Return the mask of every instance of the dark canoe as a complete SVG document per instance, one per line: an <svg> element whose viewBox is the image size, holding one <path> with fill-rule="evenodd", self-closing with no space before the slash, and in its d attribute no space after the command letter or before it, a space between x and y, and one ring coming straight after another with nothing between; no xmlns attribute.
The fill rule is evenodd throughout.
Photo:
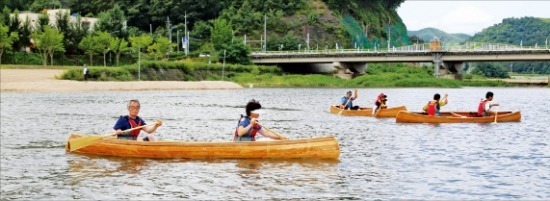
<svg viewBox="0 0 550 201"><path fill-rule="evenodd" d="M192 142L170 141L145 142L141 141L121 140L110 137L100 139L91 145L72 151L76 153L89 154L110 156L127 157L152 158L177 158L200 159L210 158L229 159L301 159L305 158L328 159L338 159L340 152L339 145L335 137L320 137L304 139L281 140L248 142ZM71 134L66 145L66 150L70 151L70 140L82 137L91 136L83 134Z"/></svg>
<svg viewBox="0 0 550 201"><path fill-rule="evenodd" d="M477 112L442 112L440 116L430 116L423 112L399 112L396 118L396 122L401 123L485 123L498 122L520 122L521 118L521 114L520 111L499 111L495 116L495 113L491 113L491 116L487 116L481 117L477 115Z"/></svg>

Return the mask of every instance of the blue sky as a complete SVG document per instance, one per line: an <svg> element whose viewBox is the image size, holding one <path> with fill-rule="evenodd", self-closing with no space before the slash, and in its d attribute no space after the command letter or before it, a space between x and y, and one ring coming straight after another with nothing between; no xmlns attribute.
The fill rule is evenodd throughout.
<svg viewBox="0 0 550 201"><path fill-rule="evenodd" d="M464 33L472 35L486 28L498 23L502 22L502 19L512 17L521 17L528 16L550 18L550 1L451 1L433 1L407 0L401 4L397 11L405 24L410 31L416 31L424 28L431 27L439 29L449 33Z"/></svg>

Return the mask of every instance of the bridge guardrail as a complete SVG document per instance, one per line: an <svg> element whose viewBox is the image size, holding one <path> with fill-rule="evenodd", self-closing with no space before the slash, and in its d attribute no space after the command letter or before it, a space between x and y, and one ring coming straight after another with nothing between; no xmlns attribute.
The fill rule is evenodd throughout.
<svg viewBox="0 0 550 201"><path fill-rule="evenodd" d="M416 53L423 54L435 52L471 53L483 53L492 52L507 53L527 52L540 53L550 53L550 49L545 46L518 46L506 44L499 44L471 42L460 45L452 46L448 46L442 45L441 50L433 51L429 49L429 44L416 44L408 46L399 47L395 47L388 49L379 49L375 48L367 49L325 49L321 50L317 49L286 51L275 51L253 52L252 57L271 56L277 56L281 55L288 56L296 56L300 55L309 56L329 54L330 55L368 54L397 54L401 53L412 54Z"/></svg>

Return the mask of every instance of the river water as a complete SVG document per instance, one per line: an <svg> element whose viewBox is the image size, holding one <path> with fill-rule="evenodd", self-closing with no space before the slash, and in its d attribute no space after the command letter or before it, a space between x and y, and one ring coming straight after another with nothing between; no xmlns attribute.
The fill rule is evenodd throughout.
<svg viewBox="0 0 550 201"><path fill-rule="evenodd" d="M522 110L522 122L489 124L397 124L394 118L382 119L367 117L343 117L329 113L329 105L338 102L348 89L253 89L236 90L162 91L70 93L1 93L1 200L18 199L27 200L112 199L198 199L202 200L251 199L403 199L457 200L461 199L550 200L550 90L546 88L473 88L449 89L412 88L394 89L359 89L359 97L355 104L369 107L378 93L383 92L388 95L388 105L406 105L410 110L417 111L437 92L449 94L449 103L443 110L475 110L480 99L489 89L495 93L495 100L501 104L499 110ZM193 141L229 141L240 114L244 113L244 104L251 99L259 100L266 112L260 118L263 124L290 138L304 138L329 135L336 136L340 144L341 156L337 161L311 160L192 160L182 159L160 160L89 156L64 152L64 143L71 132L102 134L109 133L119 115L126 114L125 101L138 97L142 103L140 116L150 122L161 118L165 123L155 134L162 139Z"/></svg>

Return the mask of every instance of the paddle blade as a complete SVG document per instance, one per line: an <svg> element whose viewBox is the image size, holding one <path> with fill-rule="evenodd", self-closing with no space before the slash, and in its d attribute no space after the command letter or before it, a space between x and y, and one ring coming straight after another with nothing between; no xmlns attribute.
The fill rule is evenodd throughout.
<svg viewBox="0 0 550 201"><path fill-rule="evenodd" d="M91 145L95 143L99 140L106 136L85 136L87 137L76 138L78 139L73 139L69 141L70 150L71 152L78 149Z"/></svg>

